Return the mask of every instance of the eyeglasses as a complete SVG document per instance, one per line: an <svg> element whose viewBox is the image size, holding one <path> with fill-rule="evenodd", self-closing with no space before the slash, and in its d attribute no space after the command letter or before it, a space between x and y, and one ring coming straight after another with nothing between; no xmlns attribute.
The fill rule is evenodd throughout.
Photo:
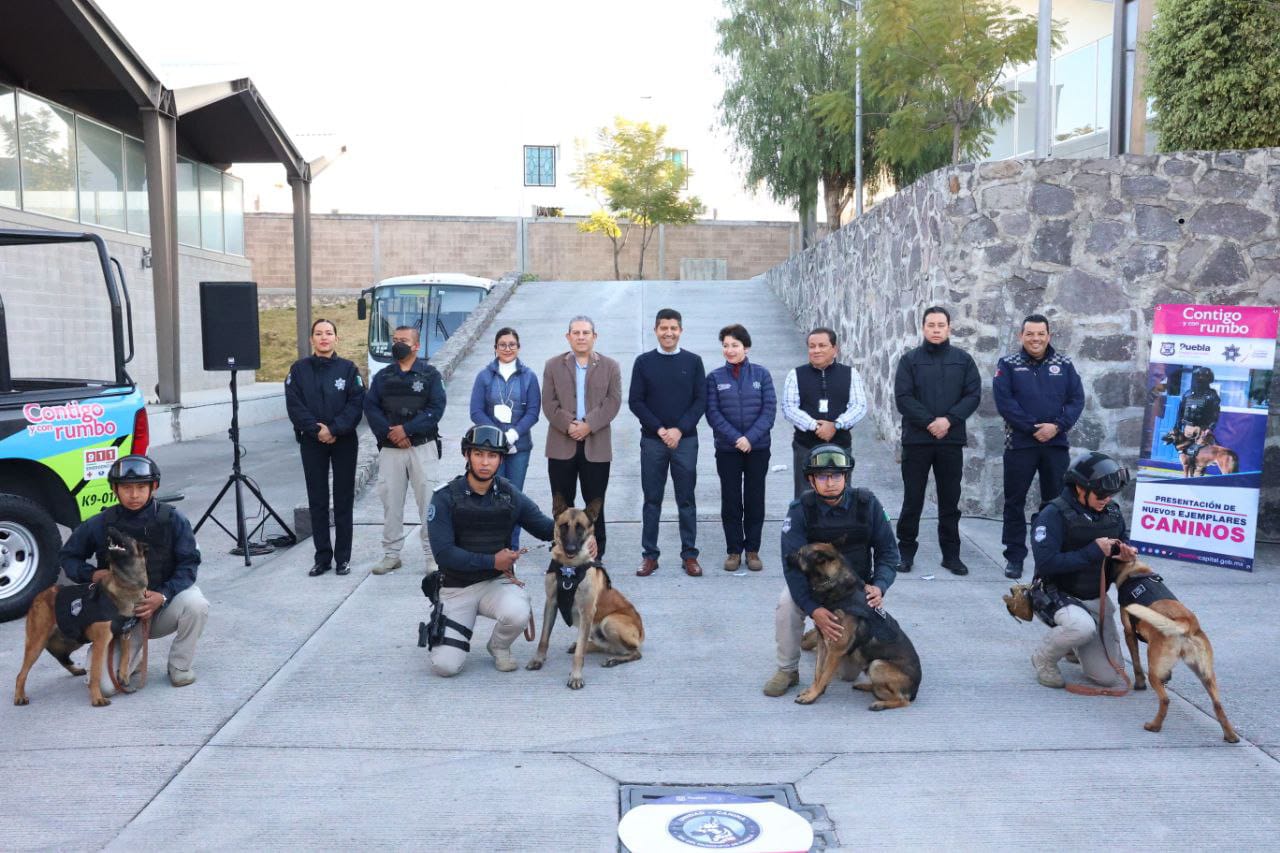
<svg viewBox="0 0 1280 853"><path fill-rule="evenodd" d="M811 475L816 481L823 482L833 482L842 479L846 476L844 472L819 472Z"/></svg>
<svg viewBox="0 0 1280 853"><path fill-rule="evenodd" d="M517 342L504 342L496 344L496 349L509 350L518 349L521 345Z"/></svg>

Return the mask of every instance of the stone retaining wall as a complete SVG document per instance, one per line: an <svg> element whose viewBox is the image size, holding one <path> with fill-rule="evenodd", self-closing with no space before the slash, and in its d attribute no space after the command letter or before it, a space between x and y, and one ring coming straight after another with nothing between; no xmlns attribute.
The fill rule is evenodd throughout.
<svg viewBox="0 0 1280 853"><path fill-rule="evenodd" d="M815 247L770 270L765 278L805 328L826 324L839 331L842 359L859 366L867 385L872 416L881 435L898 435L901 423L891 394L894 368L902 353L919 342L919 316L927 305L942 304L952 312L953 341L972 353L987 378L982 404L972 423L965 469L964 512L999 517L1001 507L1003 430L989 388L998 355L1017 349L1016 334L1023 316L1037 311L1049 317L1054 347L1074 358L1086 388L1087 408L1070 436L1073 446L1100 449L1134 462L1142 434L1151 321L1155 303L1275 305L1280 296L1280 148L1095 159L1006 160L939 170L885 201ZM1272 380L1261 523L1264 537L1280 539L1280 370Z"/></svg>

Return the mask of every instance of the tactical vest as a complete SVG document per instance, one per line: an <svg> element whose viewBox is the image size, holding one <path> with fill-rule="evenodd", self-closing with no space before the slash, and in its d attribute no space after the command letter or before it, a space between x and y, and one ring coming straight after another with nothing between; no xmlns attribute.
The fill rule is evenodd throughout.
<svg viewBox="0 0 1280 853"><path fill-rule="evenodd" d="M427 407L434 378L425 367L416 362L408 373L401 373L395 363L384 370L384 378L380 386L381 406L390 426L402 425L413 419ZM438 430L433 426L427 434L412 434L408 437L413 445L417 446L438 437Z"/></svg>
<svg viewBox="0 0 1280 853"><path fill-rule="evenodd" d="M1118 606L1123 610L1128 604L1138 604L1148 607L1159 601L1168 600L1177 600L1173 593L1164 585L1162 577L1155 574L1131 576L1120 585L1117 592ZM1135 632L1135 636L1142 642L1147 642L1140 632Z"/></svg>
<svg viewBox="0 0 1280 853"><path fill-rule="evenodd" d="M1064 528L1060 553L1067 553L1081 549L1100 537L1117 538L1122 535L1124 528L1123 517L1118 506L1113 501L1096 517L1082 509L1077 502L1061 495L1050 502L1061 512ZM1086 600L1096 600L1099 596L1099 565L1096 571L1080 572L1070 575L1055 576L1051 582L1065 593Z"/></svg>
<svg viewBox="0 0 1280 853"><path fill-rule="evenodd" d="M112 634L118 636L131 630L137 622L137 617L121 615L109 594L98 584L81 584L59 587L55 599L55 619L59 631L69 639L83 644L89 641L85 634L87 627L98 622L110 621Z"/></svg>
<svg viewBox="0 0 1280 853"><path fill-rule="evenodd" d="M834 362L824 370L818 370L808 363L796 368L797 383L801 410L816 420L833 421L848 408L852 370L848 365ZM829 442L824 442L813 432L796 429L795 440L802 447L810 448L821 443L833 443L846 448L852 447L850 430L838 429ZM820 411L818 402L825 398L828 402L826 412Z"/></svg>
<svg viewBox="0 0 1280 853"><path fill-rule="evenodd" d="M458 547L471 553L493 555L509 546L516 517L516 509L509 482L496 476L490 489L493 499L482 504L469 489L465 474L451 480L447 488L451 499L454 540ZM456 572L444 569L443 586L465 586L499 577L501 573L496 570L481 572Z"/></svg>
<svg viewBox="0 0 1280 853"><path fill-rule="evenodd" d="M1184 400L1183 416L1186 423L1197 426L1205 427L1213 425L1212 414L1209 405L1216 393L1212 391L1204 392L1197 392L1193 391L1186 396Z"/></svg>
<svg viewBox="0 0 1280 853"><path fill-rule="evenodd" d="M807 542L812 543L832 543L848 563L856 575L865 583L870 582L872 575L871 543L870 492L861 488L853 488L849 509L824 513L818 508L821 500L812 489L802 494L800 500L805 516Z"/></svg>
<svg viewBox="0 0 1280 853"><path fill-rule="evenodd" d="M146 521L143 516L150 515L145 508L137 514L130 513L119 503L101 512L107 528L114 527L133 538L148 545L146 557L148 578L148 590L157 590L172 577L175 569L172 520L175 510L167 504L156 502L154 517ZM110 565L105 536L96 556L98 567L105 568Z"/></svg>

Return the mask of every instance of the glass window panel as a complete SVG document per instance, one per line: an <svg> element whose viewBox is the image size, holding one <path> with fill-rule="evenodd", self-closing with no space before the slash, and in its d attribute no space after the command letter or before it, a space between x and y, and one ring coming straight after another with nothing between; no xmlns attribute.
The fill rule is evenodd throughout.
<svg viewBox="0 0 1280 853"><path fill-rule="evenodd" d="M551 146L524 146L525 163L524 167L525 185L530 186L555 186L555 148Z"/></svg>
<svg viewBox="0 0 1280 853"><path fill-rule="evenodd" d="M146 235L150 235L149 208L149 199L147 193L145 150L143 142L126 136L125 144L127 229L131 232Z"/></svg>
<svg viewBox="0 0 1280 853"><path fill-rule="evenodd" d="M124 187L123 133L76 116L77 169L81 222L125 230Z"/></svg>
<svg viewBox="0 0 1280 853"><path fill-rule="evenodd" d="M20 176L18 162L17 118L16 96L13 89L0 86L0 206L20 207Z"/></svg>
<svg viewBox="0 0 1280 853"><path fill-rule="evenodd" d="M73 116L71 112L54 106L24 93L19 93L18 104L23 206L27 211L73 220L77 219Z"/></svg>
<svg viewBox="0 0 1280 853"><path fill-rule="evenodd" d="M1017 153L1016 142L1016 126L1017 116L1016 111L1013 116L997 125L994 129L994 135L987 155L988 159L997 160L1012 157ZM1001 87L1006 91L1013 89L1016 84L1012 81L1008 81Z"/></svg>
<svg viewBox="0 0 1280 853"><path fill-rule="evenodd" d="M1035 151L1035 133L1036 87L1035 72L1031 71L1017 76L1017 87L1021 97L1017 112L1016 131L1016 148L1018 154L1026 154Z"/></svg>
<svg viewBox="0 0 1280 853"><path fill-rule="evenodd" d="M1095 43L1063 55L1053 61L1055 106L1054 113L1053 142L1057 143L1096 132L1097 92L1097 44Z"/></svg>
<svg viewBox="0 0 1280 853"><path fill-rule="evenodd" d="M177 165L177 203L178 237L180 243L196 247L200 245L201 232L200 227L200 200L197 182L196 163L179 158Z"/></svg>
<svg viewBox="0 0 1280 853"><path fill-rule="evenodd" d="M224 251L223 229L222 176L219 171L208 166L200 165L199 170L201 240L201 245L206 249L219 252Z"/></svg>
<svg viewBox="0 0 1280 853"><path fill-rule="evenodd" d="M225 232L225 249L227 253L244 256L244 248L243 181L224 172L222 176L223 184L223 201Z"/></svg>
<svg viewBox="0 0 1280 853"><path fill-rule="evenodd" d="M1112 65L1113 37L1107 36L1098 42L1097 71L1097 91L1096 100L1097 108L1095 124L1098 128L1104 129L1109 128L1111 117L1111 103Z"/></svg>

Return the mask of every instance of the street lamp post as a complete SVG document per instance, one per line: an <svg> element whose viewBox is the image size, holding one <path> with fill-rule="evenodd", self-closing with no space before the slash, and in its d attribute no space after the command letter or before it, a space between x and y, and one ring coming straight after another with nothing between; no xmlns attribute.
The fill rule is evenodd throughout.
<svg viewBox="0 0 1280 853"><path fill-rule="evenodd" d="M861 51L860 38L855 43L855 216L860 217L863 212L863 107L861 73ZM856 25L859 32L861 25L862 0L839 0L843 4L854 8ZM832 227L838 227L838 223L828 223Z"/></svg>

